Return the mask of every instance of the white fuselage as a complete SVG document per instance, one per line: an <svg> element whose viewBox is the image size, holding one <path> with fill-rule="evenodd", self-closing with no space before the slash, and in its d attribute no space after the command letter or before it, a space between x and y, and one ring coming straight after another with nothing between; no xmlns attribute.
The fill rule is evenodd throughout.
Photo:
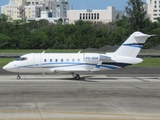
<svg viewBox="0 0 160 120"><path fill-rule="evenodd" d="M114 55L114 53L108 54L88 53L31 53L22 56L18 59L9 63L5 66L2 68L4 69L8 70L7 71L19 73L46 73L69 72L69 73L74 72L78 73L83 72L91 72L98 71L111 70L119 68L122 68L126 66L136 64L142 62L142 59L138 58L131 57L121 56Z"/></svg>

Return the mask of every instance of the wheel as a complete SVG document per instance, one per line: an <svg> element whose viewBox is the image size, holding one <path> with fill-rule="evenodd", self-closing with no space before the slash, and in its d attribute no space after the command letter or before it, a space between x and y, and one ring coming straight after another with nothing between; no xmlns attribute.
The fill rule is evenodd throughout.
<svg viewBox="0 0 160 120"><path fill-rule="evenodd" d="M18 75L17 78L19 80L22 78Z"/></svg>
<svg viewBox="0 0 160 120"><path fill-rule="evenodd" d="M80 76L77 74L76 73L75 79L78 80L80 79Z"/></svg>

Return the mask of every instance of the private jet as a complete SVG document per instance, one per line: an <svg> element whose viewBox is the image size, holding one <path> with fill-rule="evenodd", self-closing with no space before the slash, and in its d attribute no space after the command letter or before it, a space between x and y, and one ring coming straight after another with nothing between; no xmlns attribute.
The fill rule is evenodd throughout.
<svg viewBox="0 0 160 120"><path fill-rule="evenodd" d="M82 52L74 53L44 53L46 52L38 53L31 53L20 56L19 58L9 63L3 67L4 70L17 73L17 79L21 79L20 73L40 73L44 74L51 73L68 73L72 75L76 80L80 80L80 74L87 73L93 73L97 71L101 71L112 70L119 68L123 68L130 65L137 64L143 61L142 59L138 58L137 57L137 56L147 39L148 38L152 36L152 35L145 34L137 31L137 32L132 33L129 37L115 52L111 53L102 54L96 53L80 53Z"/></svg>

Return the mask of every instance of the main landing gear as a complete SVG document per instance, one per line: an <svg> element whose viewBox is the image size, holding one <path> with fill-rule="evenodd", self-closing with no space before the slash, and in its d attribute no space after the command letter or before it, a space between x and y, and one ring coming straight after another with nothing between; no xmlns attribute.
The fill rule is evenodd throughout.
<svg viewBox="0 0 160 120"><path fill-rule="evenodd" d="M21 78L21 77L19 73L18 72L17 79L20 80Z"/></svg>
<svg viewBox="0 0 160 120"><path fill-rule="evenodd" d="M80 80L80 78L79 74L72 73L72 77L73 76L75 80Z"/></svg>

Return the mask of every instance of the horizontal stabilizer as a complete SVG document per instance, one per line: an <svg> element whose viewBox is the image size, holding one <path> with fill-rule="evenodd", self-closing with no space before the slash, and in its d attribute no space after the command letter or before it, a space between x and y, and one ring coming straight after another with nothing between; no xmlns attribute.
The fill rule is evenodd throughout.
<svg viewBox="0 0 160 120"><path fill-rule="evenodd" d="M145 34L137 34L133 36L136 37L146 37L144 36L148 37L151 37L151 35Z"/></svg>

